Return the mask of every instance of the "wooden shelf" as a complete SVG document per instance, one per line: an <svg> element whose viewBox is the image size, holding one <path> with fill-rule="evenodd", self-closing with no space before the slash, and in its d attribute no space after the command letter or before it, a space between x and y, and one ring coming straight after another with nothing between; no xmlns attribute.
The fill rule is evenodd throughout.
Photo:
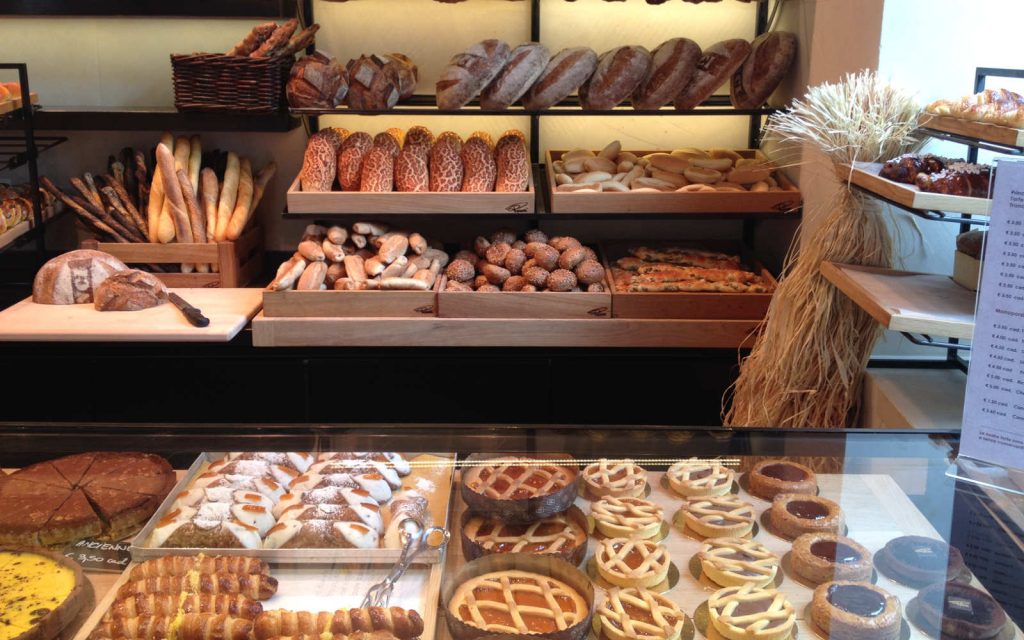
<svg viewBox="0 0 1024 640"><path fill-rule="evenodd" d="M884 164L859 162L852 166L844 165L837 167L837 176L844 181L849 180L852 184L895 204L903 207L927 211L957 212L978 215L990 215L992 199L948 195L944 194L924 192L913 185L899 183L882 177L878 174Z"/></svg>
<svg viewBox="0 0 1024 640"><path fill-rule="evenodd" d="M34 125L37 130L61 131L66 130L105 131L155 131L168 130L172 131L281 132L287 132L298 127L301 122L287 113L259 115L246 115L211 112L180 112L172 107L113 108L108 107L46 107L37 109L34 115Z"/></svg>
<svg viewBox="0 0 1024 640"><path fill-rule="evenodd" d="M907 272L826 262L821 264L820 273L887 329L896 331L971 340L974 328L975 293L955 283L951 277L944 275Z"/></svg>
<svg viewBox="0 0 1024 640"><path fill-rule="evenodd" d="M252 322L253 345L259 347L551 347L627 348L712 348L733 349L752 346L752 335L759 323L751 320L643 320L600 318L590 319L523 319L417 318L266 318L261 312Z"/></svg>
<svg viewBox="0 0 1024 640"><path fill-rule="evenodd" d="M31 223L26 219L0 235L0 251L5 250L17 240L29 232L32 228Z"/></svg>
<svg viewBox="0 0 1024 640"><path fill-rule="evenodd" d="M918 119L918 124L930 134L937 132L939 137L947 138L967 144L974 142L980 142L1007 148L1002 152L1019 153L1024 152L1024 129L1019 129L998 125L966 120L949 116L938 116L923 112Z"/></svg>

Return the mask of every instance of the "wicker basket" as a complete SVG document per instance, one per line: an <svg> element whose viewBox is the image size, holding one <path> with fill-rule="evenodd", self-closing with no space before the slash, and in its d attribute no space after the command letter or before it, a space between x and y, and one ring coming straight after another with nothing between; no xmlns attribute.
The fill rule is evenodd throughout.
<svg viewBox="0 0 1024 640"><path fill-rule="evenodd" d="M278 56L271 58L254 58L216 54L192 54L188 55L171 55L176 108L180 111L213 111L243 113L270 113L282 110L284 106L284 91L290 69L294 61L294 56Z"/></svg>

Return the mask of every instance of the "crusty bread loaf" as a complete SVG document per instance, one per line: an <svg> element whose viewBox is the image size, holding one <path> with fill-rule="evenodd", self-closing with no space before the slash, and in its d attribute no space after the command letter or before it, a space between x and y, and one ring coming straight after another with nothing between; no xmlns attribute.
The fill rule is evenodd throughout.
<svg viewBox="0 0 1024 640"><path fill-rule="evenodd" d="M792 33L777 31L763 34L754 40L751 51L745 62L733 75L730 89L731 103L738 108L754 109L762 105L776 89L792 65L796 55L798 45L796 36Z"/></svg>
<svg viewBox="0 0 1024 640"><path fill-rule="evenodd" d="M461 192L489 192L494 191L497 169L496 161L492 149L486 140L480 137L471 137L462 147L461 156L464 169L464 174L461 188Z"/></svg>
<svg viewBox="0 0 1024 640"><path fill-rule="evenodd" d="M544 45L534 42L529 42L520 45L513 50L504 68L494 80L483 90L480 100L481 107L486 110L504 110L519 100L541 75L550 60L550 53Z"/></svg>
<svg viewBox="0 0 1024 640"><path fill-rule="evenodd" d="M161 305L167 301L167 289L159 279L148 273L134 269L129 269L111 275L96 287L94 305L98 311L136 311Z"/></svg>
<svg viewBox="0 0 1024 640"><path fill-rule="evenodd" d="M687 38L673 38L659 45L652 53L652 61L647 75L637 88L632 100L634 108L640 110L649 110L658 109L672 101L688 84L696 70L696 66L701 57L701 50L697 43Z"/></svg>
<svg viewBox="0 0 1024 640"><path fill-rule="evenodd" d="M731 39L716 43L704 51L691 80L674 101L677 110L692 110L709 97L730 78L745 61L751 50L750 42L740 39Z"/></svg>
<svg viewBox="0 0 1024 640"><path fill-rule="evenodd" d="M457 110L475 98L495 77L502 69L510 56L510 48L507 43L496 39L488 39L471 46L463 52L454 56L444 70L436 85L437 101L438 107L445 110Z"/></svg>
<svg viewBox="0 0 1024 640"><path fill-rule="evenodd" d="M363 162L360 183L360 192L391 192L393 188L394 166L394 157L388 147L375 145L368 153Z"/></svg>
<svg viewBox="0 0 1024 640"><path fill-rule="evenodd" d="M464 170L461 157L462 142L457 134L448 131L439 135L431 149L429 161L429 184L431 192L456 192L461 189Z"/></svg>
<svg viewBox="0 0 1024 640"><path fill-rule="evenodd" d="M400 100L407 99L414 94L418 81L418 67L409 57L401 53L389 53L382 57L387 60L393 65L396 70L399 82L398 85Z"/></svg>
<svg viewBox="0 0 1024 640"><path fill-rule="evenodd" d="M391 61L374 55L361 57L349 61L347 65L349 88L347 103L352 109L365 110L384 110L392 108L400 98L400 79L397 65Z"/></svg>
<svg viewBox="0 0 1024 640"><path fill-rule="evenodd" d="M427 160L429 149L424 153L421 145L412 145L403 149L395 159L394 168L394 182L396 190L400 192L425 192L429 190L429 177Z"/></svg>
<svg viewBox="0 0 1024 640"><path fill-rule="evenodd" d="M373 140L366 132L355 132L346 138L341 147L337 157L337 172L338 184L343 191L358 191L360 186L360 180L364 158L373 146Z"/></svg>
<svg viewBox="0 0 1024 640"><path fill-rule="evenodd" d="M294 108L333 108L343 103L348 91L348 79L346 70L339 62L320 51L316 51L296 62L291 68L289 80L286 87L286 94L289 105Z"/></svg>
<svg viewBox="0 0 1024 640"><path fill-rule="evenodd" d="M334 183L337 166L337 151L328 136L315 135L310 137L306 147L302 168L300 174L300 183L302 191L317 192L330 191Z"/></svg>
<svg viewBox="0 0 1024 640"><path fill-rule="evenodd" d="M579 93L583 108L594 110L611 110L627 99L646 76L651 64L651 53L642 46L621 46L608 51L601 55L596 69L589 79L580 86Z"/></svg>
<svg viewBox="0 0 1024 640"><path fill-rule="evenodd" d="M597 54L591 49L584 47L564 49L552 58L539 78L523 98L523 105L529 110L544 110L560 102L579 88L595 71L598 60Z"/></svg>
<svg viewBox="0 0 1024 640"><path fill-rule="evenodd" d="M384 148L393 156L397 156L401 150L402 146L400 139L401 131L397 130L387 130L376 135L373 140L374 146L378 146Z"/></svg>
<svg viewBox="0 0 1024 640"><path fill-rule="evenodd" d="M44 264L36 274L33 284L33 302L41 304L74 304L93 303L95 288L111 275L129 269L122 261L106 253L92 250L75 250L56 257Z"/></svg>
<svg viewBox="0 0 1024 640"><path fill-rule="evenodd" d="M505 133L499 140L495 148L495 157L497 168L495 187L495 192L525 192L528 188L531 167L524 137L521 132L514 130Z"/></svg>

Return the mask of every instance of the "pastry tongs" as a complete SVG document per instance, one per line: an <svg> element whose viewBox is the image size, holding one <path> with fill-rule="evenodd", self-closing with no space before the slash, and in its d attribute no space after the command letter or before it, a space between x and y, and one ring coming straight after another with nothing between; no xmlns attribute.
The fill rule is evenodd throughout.
<svg viewBox="0 0 1024 640"><path fill-rule="evenodd" d="M404 543L401 555L387 576L380 582L370 587L360 607L387 607L396 583L405 573L419 554L426 551L439 551L445 547L450 540L451 534L449 530L436 527L424 528L422 522L413 518L408 518L402 522L400 536Z"/></svg>

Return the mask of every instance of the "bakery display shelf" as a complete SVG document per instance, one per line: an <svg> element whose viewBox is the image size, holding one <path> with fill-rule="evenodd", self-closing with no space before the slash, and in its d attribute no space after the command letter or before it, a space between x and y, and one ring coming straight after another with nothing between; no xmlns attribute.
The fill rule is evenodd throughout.
<svg viewBox="0 0 1024 640"><path fill-rule="evenodd" d="M918 119L918 125L931 137L981 148L999 153L1017 155L1024 155L1024 130L1000 125L966 120L950 116L938 116L923 112Z"/></svg>
<svg viewBox="0 0 1024 640"><path fill-rule="evenodd" d="M48 107L37 109L34 114L35 129L55 131L159 131L163 130L201 132L207 131L284 133L297 128L301 122L287 113L249 115L233 113L203 112L180 112L171 107Z"/></svg>
<svg viewBox="0 0 1024 640"><path fill-rule="evenodd" d="M30 163L31 157L24 134L15 136L0 136L0 170L12 170ZM66 142L68 138L64 136L35 136L34 141L37 155Z"/></svg>
<svg viewBox="0 0 1024 640"><path fill-rule="evenodd" d="M578 97L574 95L546 110L530 110L517 106L505 110L493 111L483 110L476 99L462 109L452 110L438 109L435 95L415 95L388 110L360 110L341 107L330 109L306 108L294 108L289 111L295 116L326 116L403 114L412 115L461 116L645 116L767 116L780 110L769 106L753 109L740 109L732 107L729 95L714 95L694 110L678 111L671 106L656 110L635 110L629 104L610 110L589 110L581 108Z"/></svg>
<svg viewBox="0 0 1024 640"><path fill-rule="evenodd" d="M975 293L955 283L951 277L945 275L898 271L886 269L825 262L821 266L821 274L887 329L913 334L933 335L965 340L972 339L974 327Z"/></svg>
<svg viewBox="0 0 1024 640"><path fill-rule="evenodd" d="M989 220L970 217L977 215L988 216L991 211L992 199L924 192L913 185L899 183L882 177L878 174L882 168L882 163L857 162L852 165L842 165L836 168L839 180L848 181L856 187L892 204L926 219L966 224L987 225ZM951 215L946 212L968 214L968 216L959 216Z"/></svg>
<svg viewBox="0 0 1024 640"><path fill-rule="evenodd" d="M752 320L665 320L598 318L582 319L470 318L270 318L260 313L252 322L252 345L259 347L520 347L637 348L708 348L725 349L748 348L753 344L753 335L760 323ZM466 292L467 296L484 295Z"/></svg>
<svg viewBox="0 0 1024 640"><path fill-rule="evenodd" d="M884 474L817 474L819 495L837 501L845 513L849 531L847 535L875 553L891 539L905 535L917 535L933 538L942 538L891 475ZM691 573L690 560L701 550L702 542L672 524L666 538L662 540L680 574L679 582L664 594L692 618L716 587L705 578L700 580ZM793 605L797 617L798 639L819 638L807 616L814 589L790 572L787 560L783 559L781 571L786 573L777 588ZM649 499L663 508L665 521L671 523L685 500L662 483L664 462L659 470L653 463L648 469ZM790 553L792 543L760 527L752 538L781 558ZM875 584L898 598L904 606L917 596L918 590L894 581L879 573ZM466 563L460 535L453 535L446 558L446 574L452 574ZM740 481L737 497L752 504L759 517L772 503L750 495ZM930 636L911 624L909 633L901 636L907 640L931 640ZM455 497L452 521L459 522L467 507L461 497ZM593 535L589 538L587 554L579 568L585 569L597 546ZM591 501L578 496L575 503L585 514L589 514ZM441 625L438 640L450 640L451 636L446 625ZM598 605L605 596L605 590L596 588ZM970 584L984 591L982 584L972 576ZM635 459L638 464L646 466L643 459ZM1021 632L1013 625L1014 636Z"/></svg>
<svg viewBox="0 0 1024 640"><path fill-rule="evenodd" d="M167 548L151 546L149 542L158 522L173 509L178 495L189 489L197 476L206 471L210 464L225 457L225 452L203 452L194 462L133 541L131 552L133 561L143 561L170 555L227 555L257 557L270 562L305 564L333 563L347 566L374 563L392 564L398 560L402 550L385 548L371 549L339 548L335 549L314 548L302 549L272 549ZM426 526L448 527L449 506L456 455L441 453L406 454L412 466L411 473L403 478L403 486L414 488L428 496L429 521ZM418 564L435 564L441 561L440 551L425 551L415 559Z"/></svg>
<svg viewBox="0 0 1024 640"><path fill-rule="evenodd" d="M4 232L0 234L0 253L12 248L20 245L45 233L46 225L63 216L67 210L62 208L55 208L53 213L48 215L44 212L43 226L36 227L31 220L25 220Z"/></svg>
<svg viewBox="0 0 1024 640"><path fill-rule="evenodd" d="M20 110L24 107L24 102L23 97L19 96L11 99L0 102L0 116L5 116L14 112ZM38 94L34 92L30 92L30 103L34 105L38 104L39 100Z"/></svg>
<svg viewBox="0 0 1024 640"><path fill-rule="evenodd" d="M182 0L172 3L153 1L123 0L92 0L85 2L78 0L10 0L0 4L0 15L49 16L165 16L188 17L272 17L285 18L296 16L296 3L288 0L246 0L242 2L235 0Z"/></svg>

